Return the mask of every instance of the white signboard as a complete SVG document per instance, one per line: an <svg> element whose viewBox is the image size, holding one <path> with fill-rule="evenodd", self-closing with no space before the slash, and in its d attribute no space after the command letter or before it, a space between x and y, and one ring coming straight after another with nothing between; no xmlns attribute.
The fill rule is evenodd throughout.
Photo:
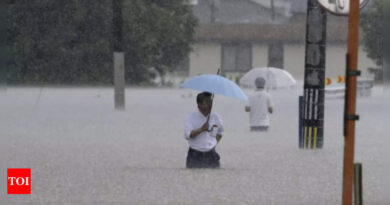
<svg viewBox="0 0 390 205"><path fill-rule="evenodd" d="M198 0L184 0L184 4L187 5L197 5L198 4Z"/></svg>
<svg viewBox="0 0 390 205"><path fill-rule="evenodd" d="M339 15L348 15L349 11L350 0L316 0L320 3L319 4L332 13ZM369 0L360 0L360 7L362 8L367 4Z"/></svg>

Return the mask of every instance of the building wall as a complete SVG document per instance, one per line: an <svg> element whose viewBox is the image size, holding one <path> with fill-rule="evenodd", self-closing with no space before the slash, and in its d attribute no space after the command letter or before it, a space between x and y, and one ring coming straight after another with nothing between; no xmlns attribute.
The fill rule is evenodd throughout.
<svg viewBox="0 0 390 205"><path fill-rule="evenodd" d="M252 55L253 53L252 60L252 64L254 68L261 67L266 67L268 63L268 45L264 44L256 44L252 46Z"/></svg>
<svg viewBox="0 0 390 205"><path fill-rule="evenodd" d="M215 3L216 8L214 12L215 22L220 23L225 23L229 24L236 23L249 23L262 24L271 22L271 13L270 9L261 5L250 0L220 0ZM198 0L198 4L193 7L193 13L198 19L200 23L210 23L211 21L212 11L210 6L212 1L208 0ZM275 17L277 21L285 21L287 20L283 15L276 13Z"/></svg>
<svg viewBox="0 0 390 205"><path fill-rule="evenodd" d="M221 67L221 46L217 43L205 43L201 44L195 44L193 52L190 55L190 76L209 73L213 74L216 73L217 69ZM303 80L304 76L305 46L304 44L288 44L284 46L284 69L292 74L292 76L298 80ZM345 76L345 56L347 48L346 44L328 44L326 54L326 76L336 80L338 75ZM252 47L252 64L254 68L267 66L268 62L268 44L254 44ZM366 54L361 47L359 51L359 67L358 69L362 71L362 76L369 77L368 68L371 67L375 67L374 63L371 59L367 58ZM237 76L240 76L240 73L231 73L226 76L233 79Z"/></svg>
<svg viewBox="0 0 390 205"><path fill-rule="evenodd" d="M345 68L346 64L345 57L347 49L347 44L328 44L326 50L326 77L329 77L335 79L340 75L342 76L345 75ZM297 79L303 80L304 72L305 46L302 44L293 45L295 44L291 44L289 45L285 45L285 51L284 55L285 65L285 69L293 75ZM358 69L362 71L362 76L371 76L368 72L368 67L375 67L374 63L371 59L367 58L366 53L364 52L362 47L360 47L359 52L359 59L358 63L359 68Z"/></svg>
<svg viewBox="0 0 390 205"><path fill-rule="evenodd" d="M347 45L327 45L326 52L326 77L335 78L340 75L342 76L345 75L346 61L346 55Z"/></svg>
<svg viewBox="0 0 390 205"><path fill-rule="evenodd" d="M190 54L190 64L189 62L190 67L189 74L190 76L194 76L200 74L216 74L217 70L221 67L221 45L218 43L198 43L193 45L193 50Z"/></svg>
<svg viewBox="0 0 390 205"><path fill-rule="evenodd" d="M302 44L292 44L288 45L284 45L284 69L290 73L294 78L299 79L303 79L304 74L305 50L305 46Z"/></svg>

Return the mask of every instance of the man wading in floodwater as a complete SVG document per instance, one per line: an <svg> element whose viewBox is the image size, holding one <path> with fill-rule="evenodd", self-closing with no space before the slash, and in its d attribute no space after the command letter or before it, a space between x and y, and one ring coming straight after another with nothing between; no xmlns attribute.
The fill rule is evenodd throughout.
<svg viewBox="0 0 390 205"><path fill-rule="evenodd" d="M245 107L245 111L250 113L250 130L253 131L267 132L270 124L270 118L269 114L273 114L273 107L271 97L271 95L264 90L265 84L266 82L264 78L260 77L255 80L255 84L257 89L254 95L250 96L249 99L249 105Z"/></svg>
<svg viewBox="0 0 390 205"><path fill-rule="evenodd" d="M186 168L219 168L220 166L219 159L220 161L220 156L215 150L217 143L221 140L223 133L223 126L222 121L219 116L215 113L211 112L212 104L212 94L207 92L203 92L198 94L196 100L198 107L198 111L191 114L187 117L185 128L185 137L188 141L189 147L186 164Z"/></svg>

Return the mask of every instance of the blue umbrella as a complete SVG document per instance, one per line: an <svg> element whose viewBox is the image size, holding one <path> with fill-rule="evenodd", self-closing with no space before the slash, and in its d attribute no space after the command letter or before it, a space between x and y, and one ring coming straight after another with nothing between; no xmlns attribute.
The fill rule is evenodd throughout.
<svg viewBox="0 0 390 205"><path fill-rule="evenodd" d="M201 91L205 91L209 92L213 94L217 94L221 95L235 98L247 101L248 99L247 97L237 84L230 80L225 78L218 75L206 74L202 75L196 76L187 80L187 81L180 85L180 87L184 88L188 88Z"/></svg>

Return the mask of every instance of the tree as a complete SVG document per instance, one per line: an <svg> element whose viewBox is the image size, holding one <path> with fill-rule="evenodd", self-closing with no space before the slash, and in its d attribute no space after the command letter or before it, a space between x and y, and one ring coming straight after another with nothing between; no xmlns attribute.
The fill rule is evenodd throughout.
<svg viewBox="0 0 390 205"><path fill-rule="evenodd" d="M17 43L20 49L20 73L23 83L43 83L66 84L103 83L107 83L111 81L110 46L110 32L106 30L110 23L109 4L104 5L102 0L92 1L87 2L80 0L58 0L54 1L46 0L33 0L29 1L16 1L14 11L18 28Z"/></svg>
<svg viewBox="0 0 390 205"><path fill-rule="evenodd" d="M155 67L162 76L167 72L174 70L175 66L189 54L190 50L190 46L193 41L194 35L194 28L197 24L197 20L192 14L191 7L183 4L183 0L134 0L130 2L125 0L124 9L124 30L126 61L126 78L136 82L144 81L148 74L145 70L149 67Z"/></svg>
<svg viewBox="0 0 390 205"><path fill-rule="evenodd" d="M378 66L383 66L384 40L384 12L385 0L373 0L371 4L366 8L362 12L360 20L360 24L363 31L363 36L362 40L363 40L364 49L367 53L368 57L375 61Z"/></svg>
<svg viewBox="0 0 390 205"><path fill-rule="evenodd" d="M1 49L0 60L1 64L0 66L2 71L0 75L1 75L1 83L9 83L13 84L21 81L20 70L20 52L19 44L17 44L18 29L18 25L16 23L16 16L14 12L14 1L10 0L4 3L0 9L2 10L0 13L2 20L0 20L0 28L5 30L0 31L1 46L0 51Z"/></svg>
<svg viewBox="0 0 390 205"><path fill-rule="evenodd" d="M15 2L11 11L12 28L16 28L10 43L17 53L13 56L21 56L13 64L20 64L19 69L13 69L14 73L18 73L22 83L79 84L107 84L112 83L113 77L112 54L113 49L112 44L113 35L112 30L112 1L102 0L89 1L85 0L21 0ZM154 67L162 74L174 68L190 51L190 45L193 39L196 22L189 6L182 4L182 0L123 0L124 36L124 51L126 55L126 77L127 83L135 84L145 82L150 78L147 68Z"/></svg>

